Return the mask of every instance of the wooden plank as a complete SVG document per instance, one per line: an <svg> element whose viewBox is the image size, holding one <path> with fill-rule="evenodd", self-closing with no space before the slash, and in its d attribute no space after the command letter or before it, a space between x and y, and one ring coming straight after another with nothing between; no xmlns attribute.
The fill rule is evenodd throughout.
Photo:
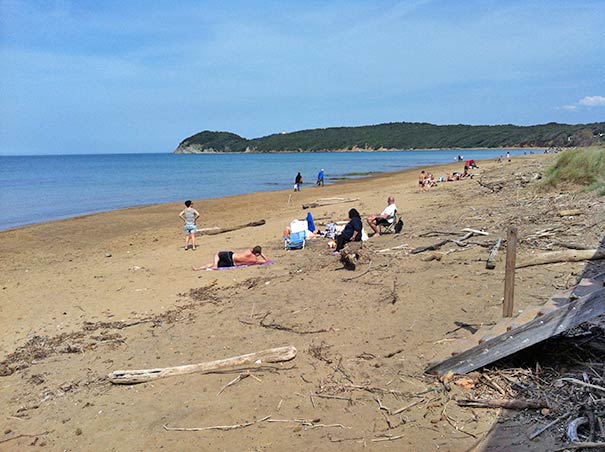
<svg viewBox="0 0 605 452"><path fill-rule="evenodd" d="M558 309L525 324L504 334L498 336L446 360L429 366L425 372L430 374L443 375L450 371L459 374L465 374L496 361L565 331L591 319L605 314L605 288L601 288L570 303Z"/></svg>
<svg viewBox="0 0 605 452"><path fill-rule="evenodd" d="M515 226L511 226L508 231L507 240L507 246L505 270L504 299L503 308L503 317L512 317L514 305L514 282L516 255L517 233L517 229Z"/></svg>

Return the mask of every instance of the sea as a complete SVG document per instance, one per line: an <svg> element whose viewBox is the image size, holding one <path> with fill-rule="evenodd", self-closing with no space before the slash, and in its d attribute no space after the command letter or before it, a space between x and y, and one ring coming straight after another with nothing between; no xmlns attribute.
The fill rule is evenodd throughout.
<svg viewBox="0 0 605 452"><path fill-rule="evenodd" d="M117 154L18 156L0 156L0 231L27 225L129 207L171 202L205 199L253 192L292 189L296 172L301 171L304 182L302 190L314 184L319 170L324 168L326 185L346 179L368 176L375 173L388 172L452 162L460 155L465 159L495 159L506 154L507 150L466 150L445 150L358 152L273 153L267 154L242 153L185 155L169 154ZM526 151L510 150L512 156L521 155Z"/></svg>

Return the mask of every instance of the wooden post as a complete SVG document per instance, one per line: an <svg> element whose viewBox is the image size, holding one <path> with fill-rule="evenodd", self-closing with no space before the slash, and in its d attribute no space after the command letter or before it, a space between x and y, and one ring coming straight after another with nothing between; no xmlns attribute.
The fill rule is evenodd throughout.
<svg viewBox="0 0 605 452"><path fill-rule="evenodd" d="M516 255L517 233L517 229L515 226L511 226L508 231L507 238L507 248L506 255L505 276L503 311L503 317L513 317L514 297L514 282Z"/></svg>

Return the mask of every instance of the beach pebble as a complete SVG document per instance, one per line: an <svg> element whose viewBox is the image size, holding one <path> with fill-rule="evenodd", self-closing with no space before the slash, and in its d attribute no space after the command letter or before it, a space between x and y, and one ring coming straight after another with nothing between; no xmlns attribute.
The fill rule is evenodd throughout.
<svg viewBox="0 0 605 452"><path fill-rule="evenodd" d="M110 258L108 257L112 257L112 254L110 253L105 253L105 257Z"/></svg>

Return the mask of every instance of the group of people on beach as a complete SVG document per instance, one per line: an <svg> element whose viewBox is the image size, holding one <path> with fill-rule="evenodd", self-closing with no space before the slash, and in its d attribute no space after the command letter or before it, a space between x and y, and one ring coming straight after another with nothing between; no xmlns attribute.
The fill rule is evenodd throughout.
<svg viewBox="0 0 605 452"><path fill-rule="evenodd" d="M301 185L303 184L303 178L300 171L299 171L295 177L294 184L294 192L298 191L298 193L301 189ZM317 177L316 186L320 186L323 187L324 185L324 181L325 175L323 167L318 173Z"/></svg>
<svg viewBox="0 0 605 452"><path fill-rule="evenodd" d="M427 188L436 187L438 182L449 182L463 180L473 178L474 174L469 171L472 169L479 168L476 164L475 160L466 160L462 173L457 171L447 174L436 179L431 172L421 170L418 177L418 184L421 192L425 192Z"/></svg>
<svg viewBox="0 0 605 452"><path fill-rule="evenodd" d="M228 251L220 251L215 254L213 261L205 265L192 267L193 270L213 270L223 268L257 265L272 263L272 261L263 254L261 246L257 246L240 252ZM339 234L335 235L335 247L334 254L339 253L347 243L361 241L363 236L363 225L360 213L354 208L348 211L349 221ZM185 250L196 250L195 237L197 230L197 221L200 217L199 212L194 208L192 200L186 200L184 210L178 215L184 223L185 239ZM395 199L392 195L387 198L387 205L381 213L367 217L367 224L372 229L374 238L380 236L380 226L392 226L396 219L397 208L395 204ZM309 217L313 218L309 212L306 220L309 224ZM283 235L289 235L289 227ZM313 231L313 236L318 236L317 231Z"/></svg>
<svg viewBox="0 0 605 452"><path fill-rule="evenodd" d="M232 267L244 265L254 265L268 262L269 260L262 252L261 246L255 246L254 248L245 250L241 252L225 251L221 251L216 254L212 263L202 266L192 267L193 270L215 269L227 267ZM196 251L196 245L195 241L197 230L197 221L200 217L200 213L194 208L192 200L186 200L184 208L179 215L184 223L185 241L184 251L191 249Z"/></svg>

